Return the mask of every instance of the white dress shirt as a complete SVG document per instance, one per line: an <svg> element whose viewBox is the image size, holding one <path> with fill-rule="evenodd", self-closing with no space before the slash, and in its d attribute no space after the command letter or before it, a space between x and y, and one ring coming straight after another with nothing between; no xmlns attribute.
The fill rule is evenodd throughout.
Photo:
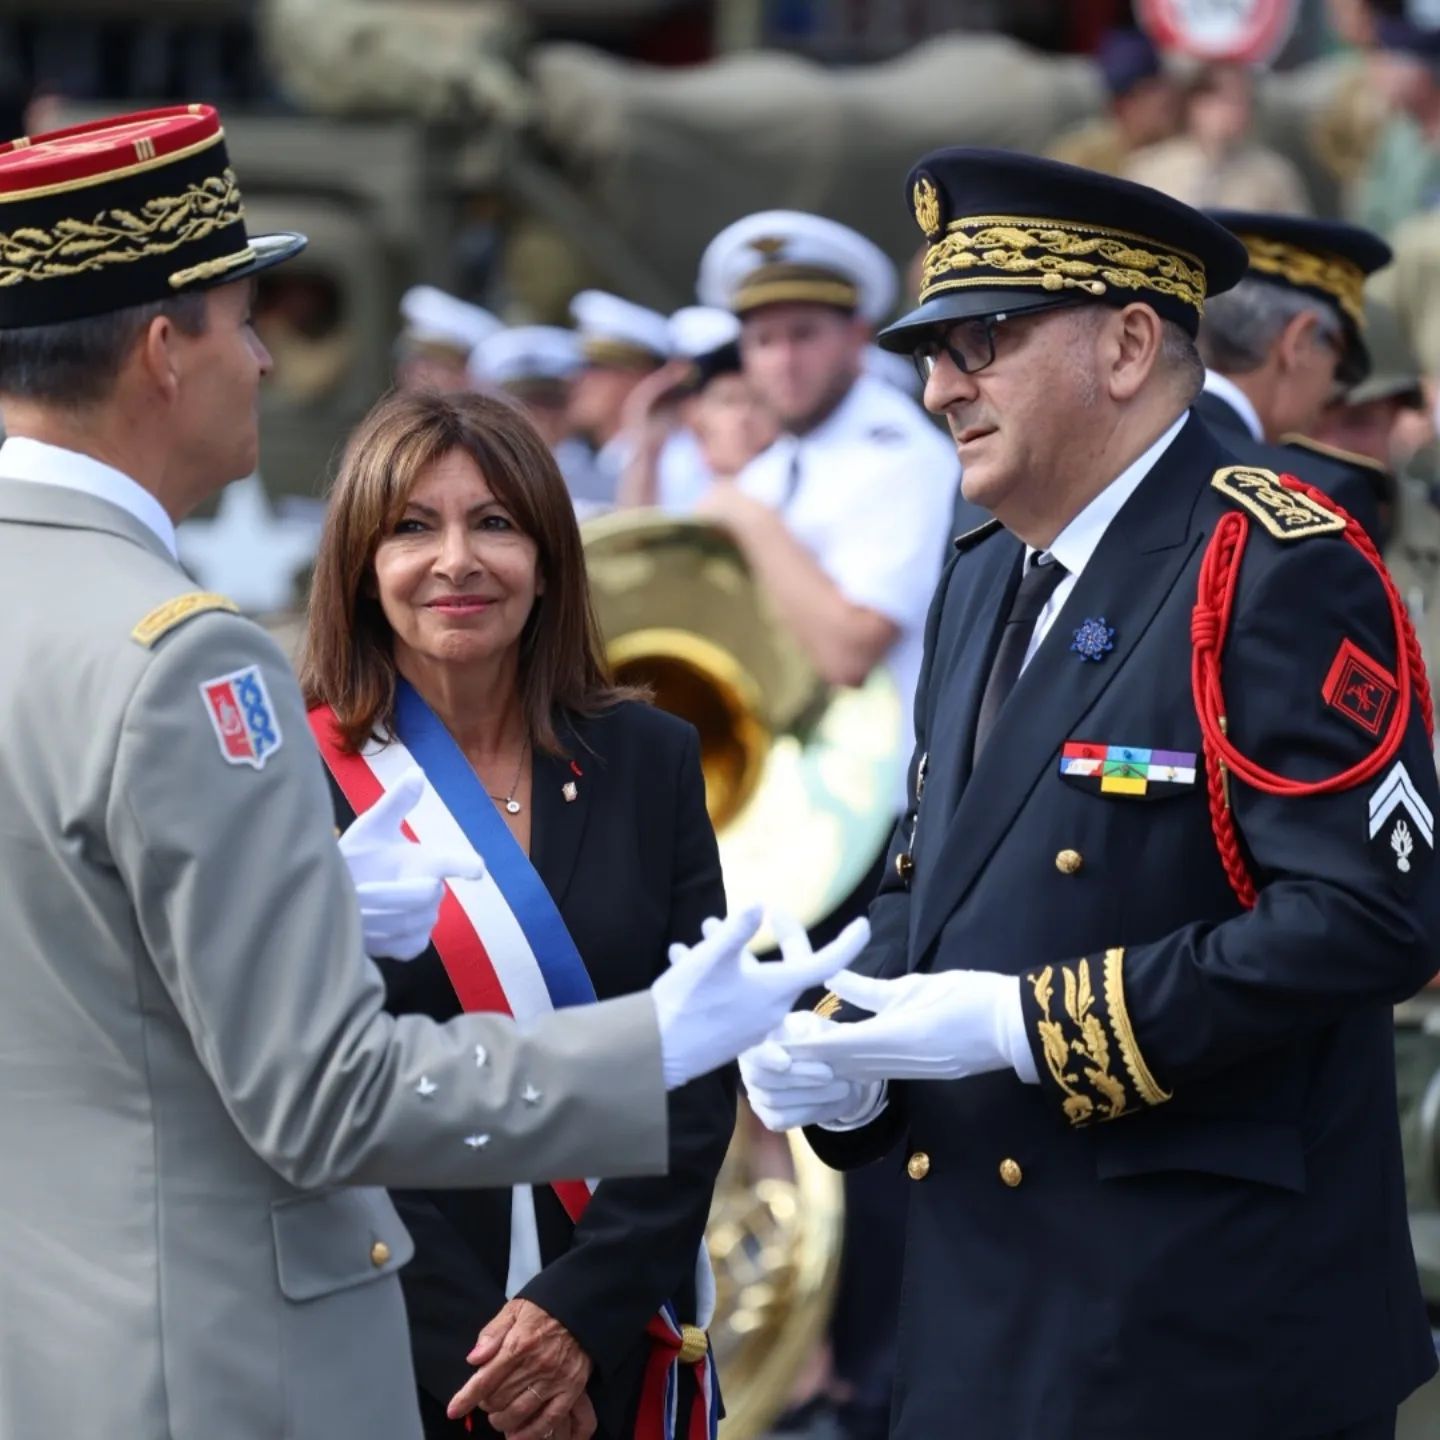
<svg viewBox="0 0 1440 1440"><path fill-rule="evenodd" d="M803 437L784 435L743 469L735 481L741 490L781 513L789 533L814 556L821 569L851 604L875 611L892 622L900 632L884 660L900 694L905 729L899 745L907 759L913 746L912 703L922 661L924 621L945 557L960 469L954 445L915 402L884 381L862 374L830 416ZM894 796L897 813L907 804L903 772Z"/></svg>
<svg viewBox="0 0 1440 1440"><path fill-rule="evenodd" d="M1139 457L1093 499L1063 529L1046 552L1065 567L1067 573L1056 587L1036 622L1021 668L1028 665L1055 621L1083 571L1093 556L1109 526L1124 505L1176 438L1189 416L1188 409ZM1038 552L1027 546L1026 562Z"/></svg>
<svg viewBox="0 0 1440 1440"><path fill-rule="evenodd" d="M89 456L27 437L10 436L0 446L0 478L46 484L87 494L116 506L142 523L161 540L172 557L179 560L174 523L156 497L124 473Z"/></svg>
<svg viewBox="0 0 1440 1440"><path fill-rule="evenodd" d="M1216 396L1230 406L1241 418L1254 441L1263 443L1265 439L1264 430L1259 414L1253 403L1240 387L1227 377L1207 369L1203 385L1203 392Z"/></svg>

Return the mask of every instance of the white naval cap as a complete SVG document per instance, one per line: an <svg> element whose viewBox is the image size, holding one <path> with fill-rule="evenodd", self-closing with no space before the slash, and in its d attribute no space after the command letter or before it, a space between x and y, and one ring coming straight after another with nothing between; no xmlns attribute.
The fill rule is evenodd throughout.
<svg viewBox="0 0 1440 1440"><path fill-rule="evenodd" d="M627 368L650 368L658 365L670 356L671 350L667 318L659 313L609 293L596 290L585 290L571 300L570 311L578 329L584 358L591 365Z"/></svg>
<svg viewBox="0 0 1440 1440"><path fill-rule="evenodd" d="M409 343L446 346L468 356L479 343L503 328L502 322L487 310L432 286L416 285L407 290L400 300L400 311L404 327L403 339Z"/></svg>
<svg viewBox="0 0 1440 1440"><path fill-rule="evenodd" d="M711 306L687 306L673 313L669 320L669 332L671 348L675 355L688 359L698 359L716 352L737 339L740 331L740 323L737 316L729 310Z"/></svg>
<svg viewBox="0 0 1440 1440"><path fill-rule="evenodd" d="M811 302L852 310L872 325L889 316L899 283L894 265L878 246L852 229L823 217L797 211L773 210L749 215L727 227L710 242L702 257L696 293L703 304L725 307L740 315L770 303Z"/></svg>
<svg viewBox="0 0 1440 1440"><path fill-rule="evenodd" d="M469 371L475 379L501 385L537 381L562 381L576 373L584 364L579 337L574 331L556 326L528 325L502 329L481 340L471 353Z"/></svg>

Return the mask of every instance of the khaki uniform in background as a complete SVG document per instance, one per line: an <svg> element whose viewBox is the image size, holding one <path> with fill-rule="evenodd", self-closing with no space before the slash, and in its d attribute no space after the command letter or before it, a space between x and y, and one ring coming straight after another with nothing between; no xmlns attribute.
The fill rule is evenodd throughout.
<svg viewBox="0 0 1440 1440"><path fill-rule="evenodd" d="M1192 138L1181 136L1135 151L1122 172L1125 178L1148 185L1197 208L1222 208L1275 213L1309 215L1313 208L1299 170L1284 156L1255 143L1244 147L1216 166Z"/></svg>
<svg viewBox="0 0 1440 1440"><path fill-rule="evenodd" d="M1126 143L1119 126L1113 118L1101 117L1086 122L1082 125L1063 134L1045 153L1052 159L1107 174L1121 175L1133 151Z"/></svg>
<svg viewBox="0 0 1440 1440"><path fill-rule="evenodd" d="M1368 282L1368 291L1392 309L1398 317L1406 340L1415 352L1421 371L1428 376L1440 376L1440 209L1409 218L1388 238L1394 251L1394 262Z"/></svg>

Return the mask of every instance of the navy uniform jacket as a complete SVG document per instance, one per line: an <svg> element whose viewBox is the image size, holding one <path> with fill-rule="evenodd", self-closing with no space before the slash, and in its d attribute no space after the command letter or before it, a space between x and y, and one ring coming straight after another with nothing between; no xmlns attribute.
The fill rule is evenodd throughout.
<svg viewBox="0 0 1440 1440"><path fill-rule="evenodd" d="M666 964L669 944L698 942L702 919L726 913L716 840L707 813L695 729L647 705L626 703L597 718L570 720L560 735L584 773L577 780L567 759L537 754L534 762L531 860L561 912L601 999L646 989ZM549 1186L534 1187L537 1228L545 1269L519 1292L562 1322L596 1365L590 1389L604 1437L630 1436L649 1349L643 1328L667 1297L676 1300L682 1322L695 1323L694 1269L715 1182L732 1133L735 1115L735 1071L730 1066L669 1095L670 1159L668 1177L602 1182L578 1227L574 1227ZM443 1406L473 1372L465 1359L480 1329L504 1307L510 1243L511 1191L501 1190L392 1193L416 1244L415 1258L401 1274L427 1436L463 1436L464 1426L446 1421ZM434 947L410 963L381 960L390 1011L450 1018L461 1008ZM347 827L354 813L332 782L337 826ZM688 1404L692 1383L682 1375L682 1403ZM573 803L563 799L567 781L577 786ZM489 1432L478 1414L475 1433Z"/></svg>
<svg viewBox="0 0 1440 1440"><path fill-rule="evenodd" d="M1380 548L1387 543L1393 520L1396 484L1384 467L1366 457L1329 447L1302 436L1287 436L1278 445L1255 441L1240 414L1221 396L1207 392L1198 397L1194 407L1226 449L1246 463L1295 476L1320 489L1355 518Z"/></svg>
<svg viewBox="0 0 1440 1440"><path fill-rule="evenodd" d="M887 1109L854 1133L808 1132L815 1151L839 1168L874 1161L903 1139L912 1179L893 1434L900 1440L1252 1440L1314 1435L1382 1413L1436 1369L1408 1239L1395 1101L1391 1008L1435 970L1440 937L1432 820L1440 799L1423 723L1413 712L1399 756L1412 788L1371 842L1368 805L1395 770L1335 796L1282 800L1232 783L1233 804L1260 903L1244 913L1217 858L1201 758L1185 784L1183 754L1203 749L1190 687L1191 617L1202 554L1220 516L1240 508L1210 483L1233 460L1193 416L1117 516L1006 704L974 773L969 759L980 696L1024 551L996 522L960 543L932 607L916 713L918 824L902 821L892 849L914 857L908 884L893 867L870 911L874 938L861 967L877 975L965 967L1018 974L1041 1084L1025 1085L1011 1070L956 1082L892 1084ZM1319 778L1363 760L1375 744L1361 723L1329 705L1321 691L1344 640L1394 673L1395 645L1380 578L1342 536L1278 540L1252 520L1223 668L1231 739L1259 763L1298 778ZM1102 790L1099 779L1060 773L1066 742L1169 751L1179 779ZM1092 662L1069 648L1082 621L1105 619L1114 649ZM1387 842L1400 819L1411 837L1404 872Z"/></svg>

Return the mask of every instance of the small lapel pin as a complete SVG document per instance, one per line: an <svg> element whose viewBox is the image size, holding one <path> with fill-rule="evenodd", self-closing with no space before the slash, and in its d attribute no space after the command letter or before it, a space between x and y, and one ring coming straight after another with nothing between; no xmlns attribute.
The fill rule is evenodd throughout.
<svg viewBox="0 0 1440 1440"><path fill-rule="evenodd" d="M578 791L577 787L573 781L567 781L562 787L562 794L566 803L573 803L578 797Z"/></svg>
<svg viewBox="0 0 1440 1440"><path fill-rule="evenodd" d="M1100 662L1114 647L1115 629L1107 624L1104 616L1097 619L1086 618L1075 631L1070 649L1079 655L1082 660Z"/></svg>

